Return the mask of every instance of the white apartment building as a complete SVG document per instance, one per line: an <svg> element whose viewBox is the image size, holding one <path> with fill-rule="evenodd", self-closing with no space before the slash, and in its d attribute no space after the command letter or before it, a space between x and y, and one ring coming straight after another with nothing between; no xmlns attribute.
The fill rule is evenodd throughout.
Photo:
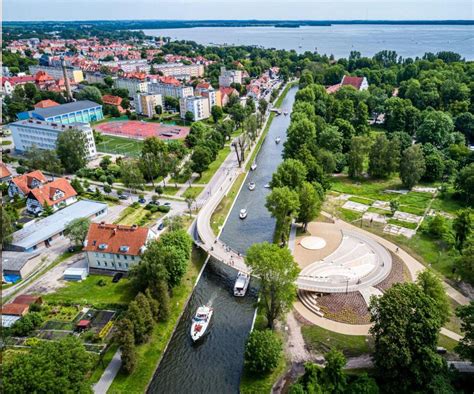
<svg viewBox="0 0 474 394"><path fill-rule="evenodd" d="M204 66L201 64L195 64L187 65L180 63L164 63L162 64L153 65L155 70L161 72L165 76L171 76L178 77L181 79L190 79L193 77L202 77L204 74Z"/></svg>
<svg viewBox="0 0 474 394"><path fill-rule="evenodd" d="M150 83L148 87L148 92L155 94L160 94L164 97L168 96L178 98L182 98L194 95L194 90L192 86L188 86L172 84L158 83Z"/></svg>
<svg viewBox="0 0 474 394"><path fill-rule="evenodd" d="M74 122L67 125L55 123L34 119L28 119L10 123L8 126L11 131L16 152L24 152L35 146L40 149L51 150L56 148L56 142L58 137L61 132L71 129L77 129L84 133L86 140L86 146L88 153L88 158L94 158L97 153L93 135L93 131L89 123Z"/></svg>
<svg viewBox="0 0 474 394"><path fill-rule="evenodd" d="M42 71L46 72L49 75L56 80L64 79L64 75L63 72L62 67L42 66L36 65L29 66L30 75L36 75L37 72ZM82 70L78 68L66 68L66 73L69 79L76 83L80 83L84 80L84 76Z"/></svg>
<svg viewBox="0 0 474 394"><path fill-rule="evenodd" d="M221 67L221 73L219 77L219 86L222 87L230 87L232 83L235 83L242 84L242 71L240 70L226 70L226 68L225 67Z"/></svg>
<svg viewBox="0 0 474 394"><path fill-rule="evenodd" d="M188 96L190 97L180 98L180 116L183 120L187 112L193 113L193 117L194 121L197 121L209 118L210 116L210 103L209 98L201 96Z"/></svg>
<svg viewBox="0 0 474 394"><path fill-rule="evenodd" d="M140 114L144 115L150 118L156 114L156 106L161 106L163 109L163 103L162 94L140 93L136 95L134 100L136 112Z"/></svg>
<svg viewBox="0 0 474 394"><path fill-rule="evenodd" d="M147 92L148 88L148 82L133 78L117 78L115 81L115 87L118 88L127 89L129 93L129 97L132 98L138 93L143 93Z"/></svg>
<svg viewBox="0 0 474 394"><path fill-rule="evenodd" d="M143 72L148 73L151 67L146 59L133 59L129 60L122 60L103 62L99 63L103 66L110 67L115 68L113 67L118 67L125 72Z"/></svg>
<svg viewBox="0 0 474 394"><path fill-rule="evenodd" d="M86 253L86 257L89 268L100 270L115 271L127 271L134 265L139 263L148 242L156 239L156 234L150 229L144 227L109 224L103 222L99 223L91 223L84 245L83 249Z"/></svg>

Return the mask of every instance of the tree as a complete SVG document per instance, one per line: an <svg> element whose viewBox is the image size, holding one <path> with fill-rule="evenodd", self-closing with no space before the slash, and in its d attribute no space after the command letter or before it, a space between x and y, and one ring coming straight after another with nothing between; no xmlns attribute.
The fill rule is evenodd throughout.
<svg viewBox="0 0 474 394"><path fill-rule="evenodd" d="M184 119L185 119L185 121L189 122L193 122L194 120L194 113L190 111L186 111Z"/></svg>
<svg viewBox="0 0 474 394"><path fill-rule="evenodd" d="M304 119L306 118L296 121L292 121L288 129L287 134L288 137L286 142L284 144L284 151L283 158L294 158L302 146L306 144L310 149L316 142L316 129L314 124L308 119Z"/></svg>
<svg viewBox="0 0 474 394"><path fill-rule="evenodd" d="M224 114L221 106L214 105L211 110L211 114L214 121L214 123L218 123L218 121L222 118Z"/></svg>
<svg viewBox="0 0 474 394"><path fill-rule="evenodd" d="M37 312L31 312L26 315L22 317L14 323L11 327L11 335L16 336L20 336L22 337L27 336L31 333L36 329L40 327L43 322L42 316Z"/></svg>
<svg viewBox="0 0 474 394"><path fill-rule="evenodd" d="M141 305L138 304L137 300L130 301L127 311L126 316L133 324L135 344L141 344L147 342L150 336L151 332L150 328L150 324L149 318L152 316L147 314L148 311L141 309Z"/></svg>
<svg viewBox="0 0 474 394"><path fill-rule="evenodd" d="M368 152L369 148L369 142L367 137L356 136L351 139L350 149L347 155L347 159L349 170L349 177L356 178L361 176L363 171L365 158Z"/></svg>
<svg viewBox="0 0 474 394"><path fill-rule="evenodd" d="M171 158L168 145L162 140L157 137L146 138L143 144L139 165L142 172L147 181L151 181L154 186L154 179L160 176L165 177L167 176L170 170Z"/></svg>
<svg viewBox="0 0 474 394"><path fill-rule="evenodd" d="M79 100L88 100L101 104L103 103L102 99L102 95L100 91L97 87L93 86L86 86L76 93L76 98Z"/></svg>
<svg viewBox="0 0 474 394"><path fill-rule="evenodd" d="M290 189L287 186L274 188L272 191L267 197L265 206L276 220L275 232L274 237L275 242L280 242L285 244L287 240L290 227L293 218L297 216L300 206L297 192Z"/></svg>
<svg viewBox="0 0 474 394"><path fill-rule="evenodd" d="M121 347L121 352L122 368L128 375L135 369L137 361L137 353L135 345L134 329L133 324L130 319L124 318L118 322L117 334L116 335L117 340Z"/></svg>
<svg viewBox="0 0 474 394"><path fill-rule="evenodd" d="M268 327L273 329L276 319L282 316L292 305L296 296L296 290L295 281L299 273L299 269L293 258L288 248L281 248L274 244L265 243L254 244L249 248L245 259L246 263L251 269L253 274L260 278L261 283L260 294L260 305L265 312L267 320Z"/></svg>
<svg viewBox="0 0 474 394"><path fill-rule="evenodd" d="M453 222L453 228L455 235L456 245L457 249L461 252L463 250L464 244L471 234L473 228L472 217L472 209L466 209L458 211L456 217Z"/></svg>
<svg viewBox="0 0 474 394"><path fill-rule="evenodd" d="M73 173L84 167L87 162L87 156L88 152L86 146L86 138L83 132L75 129L70 129L60 133L56 142L56 146L57 154L63 166L68 173Z"/></svg>
<svg viewBox="0 0 474 394"><path fill-rule="evenodd" d="M191 170L199 174L199 177L201 177L203 172L208 169L209 165L212 161L212 153L208 147L204 146L197 146L194 151L191 157Z"/></svg>
<svg viewBox="0 0 474 394"><path fill-rule="evenodd" d="M326 363L325 367L322 373L322 382L324 386L326 392L335 393L345 393L345 389L347 384L346 380L346 376L343 370L346 363L346 360L343 354L339 351L335 349L332 349L325 355Z"/></svg>
<svg viewBox="0 0 474 394"><path fill-rule="evenodd" d="M5 246L10 243L12 239L12 235L14 231L13 220L10 214L6 210L4 205L2 204L0 208L1 210L1 228L2 242L2 246Z"/></svg>
<svg viewBox="0 0 474 394"><path fill-rule="evenodd" d="M470 163L470 164L461 169L458 174L455 181L455 188L463 199L469 204L472 204L474 201L474 163Z"/></svg>
<svg viewBox="0 0 474 394"><path fill-rule="evenodd" d="M322 205L322 201L319 195L312 184L308 182L304 182L301 186L298 191L300 207L297 219L297 221L303 223L303 228L306 233L307 224L312 220L318 215Z"/></svg>
<svg viewBox="0 0 474 394"><path fill-rule="evenodd" d="M25 155L30 169L40 169L49 172L53 174L63 174L64 170L63 166L55 150L50 150L40 149L33 145L30 149L28 149Z"/></svg>
<svg viewBox="0 0 474 394"><path fill-rule="evenodd" d="M430 270L426 269L418 275L416 283L421 287L425 294L431 297L436 303L439 310L439 314L443 320L443 324L448 321L451 313L450 308L450 303L448 297L444 288L441 280Z"/></svg>
<svg viewBox="0 0 474 394"><path fill-rule="evenodd" d="M430 143L437 147L442 148L448 145L450 141L450 134L454 129L454 125L450 115L442 111L428 111L424 116L422 121L416 132L416 138L418 143Z"/></svg>
<svg viewBox="0 0 474 394"><path fill-rule="evenodd" d="M417 144L410 147L403 152L402 157L400 163L400 177L404 186L410 189L420 180L423 175L425 171L425 162L422 150L421 149L421 145Z"/></svg>
<svg viewBox="0 0 474 394"><path fill-rule="evenodd" d="M293 190L298 188L302 185L306 178L307 174L307 170L303 163L298 160L292 159L287 159L278 165L276 172L273 173L271 183L271 187L273 188L286 186Z"/></svg>
<svg viewBox="0 0 474 394"><path fill-rule="evenodd" d="M275 333L270 330L255 330L250 333L245 348L245 367L251 374L258 375L264 375L275 369L278 365L282 351L282 343Z"/></svg>
<svg viewBox="0 0 474 394"><path fill-rule="evenodd" d="M472 236L468 238L464 245L461 256L456 260L456 266L462 278L470 284L474 284L474 237Z"/></svg>
<svg viewBox="0 0 474 394"><path fill-rule="evenodd" d="M140 292L135 298L135 302L136 301L138 306L141 311L143 318L145 329L148 335L152 335L151 334L153 330L154 322L153 314L150 305L149 300L144 294Z"/></svg>
<svg viewBox="0 0 474 394"><path fill-rule="evenodd" d="M82 218L78 218L73 220L66 225L64 232L65 236L71 240L76 246L82 246L87 236L89 228L91 222L89 218L84 217Z"/></svg>
<svg viewBox="0 0 474 394"><path fill-rule="evenodd" d="M337 127L333 126L326 126L321 132L318 137L318 146L331 152L337 153L342 151L343 139L343 134L339 131Z"/></svg>
<svg viewBox="0 0 474 394"><path fill-rule="evenodd" d="M263 98L260 98L258 102L258 109L262 117L264 116L267 110L268 106L268 102Z"/></svg>
<svg viewBox="0 0 474 394"><path fill-rule="evenodd" d="M140 169L135 161L131 160L123 160L120 165L121 177L123 184L128 188L132 190L142 189L145 182L143 175Z"/></svg>
<svg viewBox="0 0 474 394"><path fill-rule="evenodd" d="M385 178L398 169L400 158L400 145L398 139L388 140L385 134L379 134L376 138L374 144L371 146L369 154L369 165L368 172L372 177L379 178Z"/></svg>
<svg viewBox="0 0 474 394"><path fill-rule="evenodd" d="M20 352L16 356L4 361L2 372L3 392L8 393L40 393L73 392L88 393L92 391L86 375L92 367L92 356L85 349L81 341L73 336L68 336L57 341L41 341L36 345L31 347L28 352Z"/></svg>
<svg viewBox="0 0 474 394"><path fill-rule="evenodd" d="M456 315L461 321L461 329L464 334L464 336L459 342L455 349L458 354L464 359L466 359L474 363L474 301L471 301L470 304L458 307L456 311Z"/></svg>
<svg viewBox="0 0 474 394"><path fill-rule="evenodd" d="M164 103L166 108L177 111L179 110L179 101L177 98L169 96L165 96L164 99Z"/></svg>
<svg viewBox="0 0 474 394"><path fill-rule="evenodd" d="M150 309L154 320L157 322L159 321L160 311L160 305L158 301L153 296L149 288L146 289L145 295L147 299L150 306Z"/></svg>
<svg viewBox="0 0 474 394"><path fill-rule="evenodd" d="M383 296L376 298L372 298L370 305L371 320L374 324L370 330L374 338L375 350L373 356L374 364L378 375L384 383L386 392L410 392L424 389L436 375L446 372L446 362L435 352L438 341L438 335L444 319L435 300L424 292L421 287L413 283L405 283L403 284L396 284L385 292Z"/></svg>

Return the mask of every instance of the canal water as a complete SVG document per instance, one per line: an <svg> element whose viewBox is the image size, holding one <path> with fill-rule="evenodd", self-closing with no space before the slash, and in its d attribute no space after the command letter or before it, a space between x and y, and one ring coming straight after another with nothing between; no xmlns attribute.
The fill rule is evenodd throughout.
<svg viewBox="0 0 474 394"><path fill-rule="evenodd" d="M265 140L256 158L257 167L255 171L250 171L220 236L223 242L239 252L244 254L252 244L267 241L272 243L275 224L275 219L271 217L265 206L266 198L270 191L265 185L271 181L272 175L282 160L283 145L286 140L286 131L290 123L290 114L298 87L293 87L288 92L284 99L281 107L283 111L288 111L288 115L275 116ZM247 218L242 221L239 217L239 213L245 207L248 212ZM248 188L248 183L255 182L256 187L252 192ZM277 145L275 141L278 136L282 141Z"/></svg>
<svg viewBox="0 0 474 394"><path fill-rule="evenodd" d="M245 342L252 325L257 297L256 280L252 279L247 295L242 298L233 297L233 287L238 271L211 258L208 263L196 287L172 337L168 347L148 389L149 394L222 393L238 393L243 366ZM257 157L258 168L247 177L247 182L253 181L257 183L257 188L251 193L247 188L243 188L226 223L221 237L232 248L244 252L252 243L273 240L274 222L265 208L265 198L269 190L262 187L268 182L280 161L290 117L283 114L274 118L267 136ZM209 332L200 343L193 344L190 337L190 328L191 320L197 308L208 303L212 304L214 311ZM297 88L291 88L283 102L282 108L290 112L293 104ZM238 212L244 205L249 211L249 216L243 221L239 219ZM278 135L282 141L277 145L274 140Z"/></svg>

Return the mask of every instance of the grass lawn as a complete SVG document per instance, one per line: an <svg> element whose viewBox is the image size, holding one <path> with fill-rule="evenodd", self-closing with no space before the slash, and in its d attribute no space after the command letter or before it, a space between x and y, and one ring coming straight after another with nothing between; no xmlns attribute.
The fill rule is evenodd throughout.
<svg viewBox="0 0 474 394"><path fill-rule="evenodd" d="M117 154L134 157L138 157L140 155L143 143L143 141L139 140L131 139L120 137L106 135L102 134L103 140L102 142L96 145L98 151L100 152Z"/></svg>
<svg viewBox="0 0 474 394"><path fill-rule="evenodd" d="M238 176L228 193L223 198L213 213L211 217L211 227L215 235L218 234L228 214L234 200L237 196L237 194L244 180L245 180L246 174L243 173Z"/></svg>
<svg viewBox="0 0 474 394"><path fill-rule="evenodd" d="M183 198L192 198L196 199L198 195L202 192L204 188L203 187L199 187L193 186L195 187L188 187L186 190L182 195Z"/></svg>
<svg viewBox="0 0 474 394"><path fill-rule="evenodd" d="M10 145L12 142L9 140L2 140L1 145L3 146Z"/></svg>
<svg viewBox="0 0 474 394"><path fill-rule="evenodd" d="M179 187L169 186L165 186L163 189L163 194L168 195L174 196L179 190L180 189Z"/></svg>
<svg viewBox="0 0 474 394"><path fill-rule="evenodd" d="M195 179L194 183L201 184L207 184L222 164L231 151L229 146L225 146L224 148L220 150L215 160L210 164L208 169L201 174L203 175L199 178Z"/></svg>
<svg viewBox="0 0 474 394"><path fill-rule="evenodd" d="M374 201L375 200L369 199L362 197L360 197L354 196L349 198L349 201L355 202L363 204L368 205L370 206Z"/></svg>
<svg viewBox="0 0 474 394"><path fill-rule="evenodd" d="M371 352L372 348L370 337L347 335L341 334L326 330L318 326L312 326L306 325L302 327L302 332L306 345L313 351L325 353L331 349L336 348L343 352L347 356L356 356Z"/></svg>
<svg viewBox="0 0 474 394"><path fill-rule="evenodd" d="M80 282L70 282L64 287L59 289L53 293L44 295L43 298L46 302L68 302L86 305L92 305L98 308L113 304L118 305L126 305L133 299L134 295L131 284L127 279L123 279L116 283L112 283L112 276L100 275L89 275L86 279ZM102 287L97 283L102 280L106 283Z"/></svg>
<svg viewBox="0 0 474 394"><path fill-rule="evenodd" d="M445 348L446 349L450 352L454 352L454 349L458 343L458 342L440 333L438 341L438 345Z"/></svg>
<svg viewBox="0 0 474 394"><path fill-rule="evenodd" d="M387 222L390 224L391 224L403 227L410 229L416 229L417 225L416 223L412 223L399 220L390 218Z"/></svg>
<svg viewBox="0 0 474 394"><path fill-rule="evenodd" d="M173 295L170 301L171 311L169 320L155 325L150 341L137 347L137 366L135 370L132 374L128 375L122 372L118 373L111 386L108 393L142 393L146 391L146 388L154 373L165 348L170 339L187 301L191 293L198 274L206 258L206 254L194 248L191 262L181 284L173 290Z"/></svg>
<svg viewBox="0 0 474 394"><path fill-rule="evenodd" d="M136 224L140 226L144 226L153 223L163 215L159 212L152 213L141 206L136 208L129 206L123 211L118 219L114 222L115 224L130 225Z"/></svg>

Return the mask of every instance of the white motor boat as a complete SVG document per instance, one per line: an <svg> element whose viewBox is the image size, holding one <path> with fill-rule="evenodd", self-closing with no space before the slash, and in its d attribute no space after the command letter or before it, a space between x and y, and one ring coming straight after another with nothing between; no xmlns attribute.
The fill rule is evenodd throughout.
<svg viewBox="0 0 474 394"><path fill-rule="evenodd" d="M275 139L275 143L278 144L280 143L281 139L282 138L278 137Z"/></svg>
<svg viewBox="0 0 474 394"><path fill-rule="evenodd" d="M250 279L250 275L246 274L242 272L238 272L237 278L234 285L234 296L238 297L242 297L245 296L247 290L249 285Z"/></svg>
<svg viewBox="0 0 474 394"><path fill-rule="evenodd" d="M253 172L257 167L257 163L255 162L253 162L250 168Z"/></svg>
<svg viewBox="0 0 474 394"><path fill-rule="evenodd" d="M268 183L263 186L266 188L271 188L271 187L270 183Z"/></svg>
<svg viewBox="0 0 474 394"><path fill-rule="evenodd" d="M240 219L244 219L246 218L248 213L247 210L248 209L243 208L245 209L241 209L239 215Z"/></svg>
<svg viewBox="0 0 474 394"><path fill-rule="evenodd" d="M192 320L192 323L190 332L192 340L195 342L204 336L208 329L211 319L213 312L213 308L206 306L200 306L197 310L195 315Z"/></svg>
<svg viewBox="0 0 474 394"><path fill-rule="evenodd" d="M284 114L286 117L288 115L288 111L285 111Z"/></svg>
<svg viewBox="0 0 474 394"><path fill-rule="evenodd" d="M252 191L256 188L256 186L255 182L249 182L248 187L249 190Z"/></svg>

